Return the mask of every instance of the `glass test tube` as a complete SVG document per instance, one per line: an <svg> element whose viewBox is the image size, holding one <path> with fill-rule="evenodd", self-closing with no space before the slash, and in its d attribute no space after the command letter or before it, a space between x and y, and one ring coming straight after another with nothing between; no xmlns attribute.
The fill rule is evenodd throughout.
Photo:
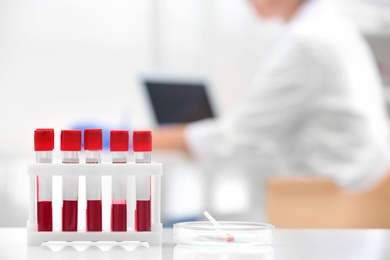
<svg viewBox="0 0 390 260"><path fill-rule="evenodd" d="M53 231L52 208L52 176L36 176L37 194L37 219L38 231ZM36 163L52 163L52 151L54 148L54 129L36 129L34 132L34 149L36 152Z"/></svg>
<svg viewBox="0 0 390 260"><path fill-rule="evenodd" d="M122 176L112 176L112 195L111 218L111 231L127 231L127 175ZM110 133L110 149L113 163L127 163L127 157L129 146L129 134L127 130L112 130Z"/></svg>
<svg viewBox="0 0 390 260"><path fill-rule="evenodd" d="M102 212L101 181L101 176L86 176L86 197L87 201L86 216L86 231L102 231ZM86 157L86 164L96 164L101 163L102 137L102 129L84 129L84 146Z"/></svg>
<svg viewBox="0 0 390 260"><path fill-rule="evenodd" d="M78 217L78 196L79 176L63 176L62 183L63 202L62 213L62 231L77 231ZM75 164L79 163L79 156L81 149L81 130L61 130L61 143L62 159L62 163L69 164Z"/></svg>
<svg viewBox="0 0 390 260"><path fill-rule="evenodd" d="M151 231L151 178L148 174L144 176L136 176L136 199L135 222L135 227L137 231ZM133 136L133 148L135 159L135 163L151 163L152 139L151 131L134 131Z"/></svg>

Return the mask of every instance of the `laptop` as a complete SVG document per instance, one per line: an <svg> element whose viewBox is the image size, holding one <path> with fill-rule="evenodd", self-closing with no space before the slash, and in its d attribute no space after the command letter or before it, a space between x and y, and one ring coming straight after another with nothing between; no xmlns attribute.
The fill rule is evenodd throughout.
<svg viewBox="0 0 390 260"><path fill-rule="evenodd" d="M144 76L142 79L142 84L145 89L157 124L162 125L180 123L188 123L208 118L213 118L215 115L210 101L210 97L207 90L207 85L204 79L178 76Z"/></svg>

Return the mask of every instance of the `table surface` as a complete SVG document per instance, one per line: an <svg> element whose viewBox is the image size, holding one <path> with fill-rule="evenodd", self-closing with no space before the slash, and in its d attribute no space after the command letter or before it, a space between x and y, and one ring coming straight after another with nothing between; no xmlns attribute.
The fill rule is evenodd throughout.
<svg viewBox="0 0 390 260"><path fill-rule="evenodd" d="M172 229L163 229L163 247L148 247L130 242L121 244L97 243L79 243L71 246L52 242L49 246L33 247L28 247L26 241L26 228L0 228L0 259L4 260L11 259L37 259L41 260L50 259L124 259L183 260L187 259L196 260L218 259L225 260L235 259L278 260L288 259L293 260L317 259L369 260L390 259L390 230L375 229L367 230L342 230L276 229L274 246L247 249L233 250L226 248L213 248L187 247L176 245L173 240L173 234Z"/></svg>

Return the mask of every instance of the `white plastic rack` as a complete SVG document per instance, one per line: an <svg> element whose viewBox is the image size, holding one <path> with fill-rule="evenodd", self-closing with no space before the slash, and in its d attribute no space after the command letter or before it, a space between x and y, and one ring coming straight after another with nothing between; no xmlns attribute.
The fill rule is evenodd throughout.
<svg viewBox="0 0 390 260"><path fill-rule="evenodd" d="M162 244L161 203L161 186L162 164L153 162L144 164L138 163L133 163L115 164L111 163L91 164L64 164L60 163L46 164L32 163L28 164L29 186L30 187L29 194L30 199L29 204L29 219L27 223L27 243L31 246L38 246L47 241L143 241L148 242L150 246L158 246ZM36 176L120 176L135 176L140 175L144 176L147 175L151 176L151 232L142 232L130 230L123 232L113 232L104 230L100 232L79 231L71 232L65 232L57 230L50 232L46 232L38 231L37 227L36 200Z"/></svg>

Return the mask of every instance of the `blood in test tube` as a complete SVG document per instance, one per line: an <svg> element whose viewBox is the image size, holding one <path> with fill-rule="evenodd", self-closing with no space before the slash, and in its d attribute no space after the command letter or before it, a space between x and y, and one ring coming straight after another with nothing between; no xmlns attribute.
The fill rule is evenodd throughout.
<svg viewBox="0 0 390 260"><path fill-rule="evenodd" d="M78 221L77 217L78 213L78 201L76 200L63 200L62 215L62 230L65 231L77 231L77 227Z"/></svg>
<svg viewBox="0 0 390 260"><path fill-rule="evenodd" d="M150 199L148 200L137 200L136 205L136 222L135 220L136 226L136 230L139 231L151 231L151 201Z"/></svg>
<svg viewBox="0 0 390 260"><path fill-rule="evenodd" d="M151 184L149 175L141 176L137 175L136 178L136 198L135 223L135 229L138 231L151 231ZM151 163L152 140L152 136L151 131L134 131L133 136L133 148L135 159L135 163Z"/></svg>
<svg viewBox="0 0 390 260"><path fill-rule="evenodd" d="M111 210L111 230L114 231L126 231L127 229L127 204L125 203L113 202Z"/></svg>
<svg viewBox="0 0 390 260"><path fill-rule="evenodd" d="M86 196L87 200L86 217L86 231L102 231L102 210L101 187L101 176L86 176ZM102 139L102 129L84 129L84 146L86 157L86 164L97 164L101 163Z"/></svg>
<svg viewBox="0 0 390 260"><path fill-rule="evenodd" d="M62 215L62 231L77 231L78 218L78 188L79 180L78 176L63 176L62 183L63 200ZM61 130L61 140L62 162L65 164L79 164L79 156L81 149L81 130Z"/></svg>
<svg viewBox="0 0 390 260"><path fill-rule="evenodd" d="M87 216L87 231L102 231L102 200L87 200L87 208L86 212Z"/></svg>
<svg viewBox="0 0 390 260"><path fill-rule="evenodd" d="M112 196L111 219L111 231L127 231L127 176L126 175L122 176L113 176L112 181ZM127 163L127 155L129 147L129 134L127 130L112 130L110 133L110 149L113 163Z"/></svg>
<svg viewBox="0 0 390 260"><path fill-rule="evenodd" d="M38 201L37 209L38 231L43 231L50 232L53 230L52 225L52 201Z"/></svg>
<svg viewBox="0 0 390 260"><path fill-rule="evenodd" d="M37 194L37 221L38 231L44 231L49 232L53 230L52 222L53 223L52 216L53 218L52 209L52 176L36 176ZM54 129L36 129L34 132L34 149L36 153L36 163L52 163L52 151L54 148Z"/></svg>

